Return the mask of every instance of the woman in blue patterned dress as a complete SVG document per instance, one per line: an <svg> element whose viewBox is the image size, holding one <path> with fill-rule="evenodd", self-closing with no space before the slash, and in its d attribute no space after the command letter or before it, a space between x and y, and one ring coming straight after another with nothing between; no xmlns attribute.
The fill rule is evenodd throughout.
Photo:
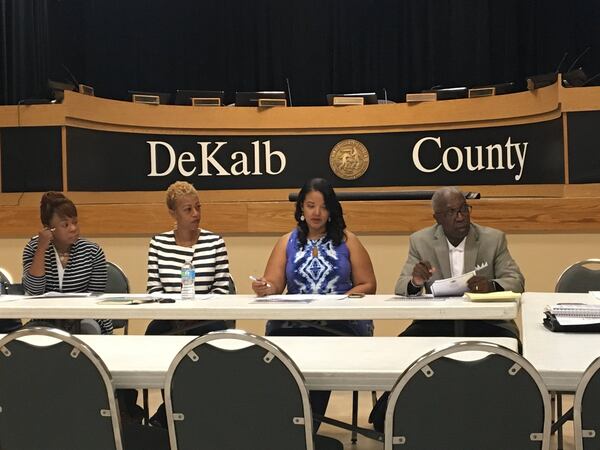
<svg viewBox="0 0 600 450"><path fill-rule="evenodd" d="M296 204L295 216L297 227L279 239L272 252L265 269L264 276L253 282L252 287L258 296L281 294L287 288L288 294L349 294L353 293L376 294L376 280L369 255L356 236L346 229L342 208L330 183L323 178L315 178L307 182L301 189ZM267 326L267 335L294 335L313 336L340 335L368 336L373 334L373 325L371 320L302 321L268 321ZM330 393L325 391L313 391L310 396L314 414L324 414Z"/></svg>

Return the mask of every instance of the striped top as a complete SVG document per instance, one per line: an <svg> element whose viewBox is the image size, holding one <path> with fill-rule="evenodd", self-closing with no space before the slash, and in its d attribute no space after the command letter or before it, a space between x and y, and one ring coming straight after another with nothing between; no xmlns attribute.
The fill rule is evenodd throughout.
<svg viewBox="0 0 600 450"><path fill-rule="evenodd" d="M148 274L147 289L148 293L160 292L165 293L181 293L181 268L183 264L191 260L195 270L195 294L205 294L210 293L225 294L229 293L229 284L230 280L228 256L224 240L219 236L207 230L200 229L198 240L192 247L184 247L176 244L175 234L173 230L154 236L150 241L148 257Z"/></svg>
<svg viewBox="0 0 600 450"><path fill-rule="evenodd" d="M26 245L23 252L23 285L26 292L30 295L40 295L48 292L81 293L89 292L96 293L103 293L106 287L107 277L106 259L103 250L95 243L80 238L71 246L69 259L64 270L62 289L60 288L59 275L54 246L50 245L45 253L45 275L40 277L34 276L29 273L38 244L38 236L34 236ZM103 334L111 334L113 329L112 320L97 319Z"/></svg>

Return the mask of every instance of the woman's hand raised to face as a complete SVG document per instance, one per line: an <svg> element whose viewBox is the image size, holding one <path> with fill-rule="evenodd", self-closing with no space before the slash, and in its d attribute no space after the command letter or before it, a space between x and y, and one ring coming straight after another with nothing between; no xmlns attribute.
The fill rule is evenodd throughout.
<svg viewBox="0 0 600 450"><path fill-rule="evenodd" d="M49 228L45 227L45 228L38 232L38 247L42 248L43 250L47 249L52 241L53 241L54 237L53 233L55 229L53 228Z"/></svg>

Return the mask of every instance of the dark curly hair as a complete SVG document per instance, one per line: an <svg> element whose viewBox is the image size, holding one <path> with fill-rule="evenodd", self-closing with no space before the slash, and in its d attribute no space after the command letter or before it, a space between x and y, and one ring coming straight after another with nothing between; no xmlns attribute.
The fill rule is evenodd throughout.
<svg viewBox="0 0 600 450"><path fill-rule="evenodd" d="M44 226L49 227L50 221L55 213L61 218L77 218L77 210L73 202L62 193L50 191L42 195L40 206L40 216L41 222Z"/></svg>
<svg viewBox="0 0 600 450"><path fill-rule="evenodd" d="M301 189L299 193L294 216L297 222L298 232L298 239L301 249L307 244L308 226L306 221L301 220L303 204L308 193L314 191L320 192L323 195L324 201L330 216L330 220L326 224L326 234L336 246L340 245L345 238L345 231L346 225L344 220L342 206L337 198L333 188L328 180L321 178L314 178L307 181Z"/></svg>

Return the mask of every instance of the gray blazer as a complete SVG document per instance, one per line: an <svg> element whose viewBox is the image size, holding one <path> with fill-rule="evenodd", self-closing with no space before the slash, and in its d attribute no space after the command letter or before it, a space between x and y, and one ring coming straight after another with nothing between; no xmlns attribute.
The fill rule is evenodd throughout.
<svg viewBox="0 0 600 450"><path fill-rule="evenodd" d="M465 273L474 270L475 266L485 262L489 263L487 267L477 273L495 281L505 290L524 292L524 278L518 266L509 253L505 234L497 229L486 227L471 223L465 244L464 267ZM431 227L426 228L414 233L410 236L410 244L408 257L401 274L396 283L395 290L396 295L407 295L407 286L412 277L412 272L415 264L421 261L429 261L436 270L425 286L428 293L432 282L439 279L452 277L449 256L448 242L441 226L437 224Z"/></svg>

